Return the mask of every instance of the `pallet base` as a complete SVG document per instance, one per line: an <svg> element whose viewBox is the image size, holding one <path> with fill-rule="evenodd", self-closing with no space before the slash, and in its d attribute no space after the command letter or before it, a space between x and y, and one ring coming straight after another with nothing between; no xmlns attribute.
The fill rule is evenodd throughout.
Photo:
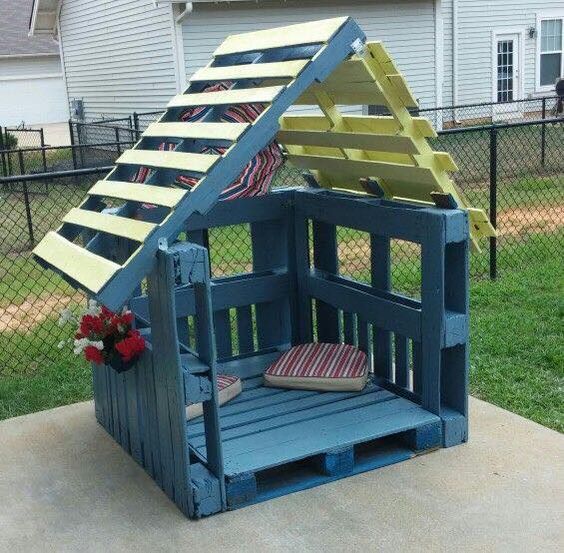
<svg viewBox="0 0 564 553"><path fill-rule="evenodd" d="M234 509L402 461L442 445L442 420L412 402L370 383L362 392L357 393L287 390L261 387L261 379L251 379L240 396L220 409L226 479L227 508ZM187 427L190 445L199 456L205 457L205 440L201 421L193 421Z"/></svg>

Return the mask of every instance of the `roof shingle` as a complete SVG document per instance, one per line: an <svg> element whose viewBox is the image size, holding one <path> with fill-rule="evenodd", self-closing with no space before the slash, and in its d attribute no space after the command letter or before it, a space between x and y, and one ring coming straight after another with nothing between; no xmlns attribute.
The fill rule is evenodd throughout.
<svg viewBox="0 0 564 553"><path fill-rule="evenodd" d="M59 54L59 47L55 40L49 36L28 36L29 21L33 4L33 0L0 0L0 9L1 13L0 22L0 56L13 55L46 54Z"/></svg>

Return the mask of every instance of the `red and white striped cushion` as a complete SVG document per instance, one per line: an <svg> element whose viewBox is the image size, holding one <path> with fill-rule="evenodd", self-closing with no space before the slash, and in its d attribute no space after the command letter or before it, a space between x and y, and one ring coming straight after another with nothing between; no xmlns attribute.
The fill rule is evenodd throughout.
<svg viewBox="0 0 564 553"><path fill-rule="evenodd" d="M241 393L242 389L241 381L239 377L232 375L225 375L217 375L216 379L218 390L218 397L219 405L223 405ZM186 412L188 420L196 418L203 414L203 407L202 403L188 405Z"/></svg>
<svg viewBox="0 0 564 553"><path fill-rule="evenodd" d="M358 391L365 387L368 375L367 358L365 353L348 344L316 343L296 345L285 353L264 372L264 379L266 386L319 390Z"/></svg>

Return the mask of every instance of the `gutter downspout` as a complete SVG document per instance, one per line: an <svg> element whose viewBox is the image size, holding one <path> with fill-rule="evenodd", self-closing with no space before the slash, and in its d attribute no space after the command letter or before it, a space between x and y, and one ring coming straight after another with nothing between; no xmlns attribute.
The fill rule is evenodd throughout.
<svg viewBox="0 0 564 553"><path fill-rule="evenodd" d="M435 0L434 5L435 27L434 25L435 43L435 103L436 107L443 107L443 101L444 66L444 32L442 8L442 0ZM437 111L435 114L435 123L438 131L443 129L443 114Z"/></svg>
<svg viewBox="0 0 564 553"><path fill-rule="evenodd" d="M193 4L190 2L186 2L183 11L178 4L171 4L172 39L173 59L175 68L176 84L177 92L180 93L184 90L187 80L182 27L183 21L193 12Z"/></svg>
<svg viewBox="0 0 564 553"><path fill-rule="evenodd" d="M452 105L457 107L458 103L458 29L458 0L452 0ZM456 124L458 121L456 109L453 109L453 119Z"/></svg>

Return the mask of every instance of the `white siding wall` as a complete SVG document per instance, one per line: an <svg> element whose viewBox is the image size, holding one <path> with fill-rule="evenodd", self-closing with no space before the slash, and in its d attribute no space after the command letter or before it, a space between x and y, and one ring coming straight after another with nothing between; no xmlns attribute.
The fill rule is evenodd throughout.
<svg viewBox="0 0 564 553"><path fill-rule="evenodd" d="M524 80L524 98L535 94L536 46L540 29L537 30L537 38L528 38L528 29L536 26L536 16L538 12L564 9L564 0L514 0L510 3L505 0L458 0L458 100L460 104L492 101L493 73L492 33L498 30L509 29L521 30L525 32L523 48L524 52L524 59L521 64L521 69ZM443 14L445 18L445 78L444 95L445 103L452 102L452 91L450 87L452 62L451 52L452 48L452 30L447 20L451 17L452 0L443 0Z"/></svg>
<svg viewBox="0 0 564 553"><path fill-rule="evenodd" d="M18 76L28 76L62 74L62 70L60 60L57 54L52 56L26 57L0 59L0 78Z"/></svg>
<svg viewBox="0 0 564 553"><path fill-rule="evenodd" d="M382 40L391 53L399 68L405 75L416 97L420 99L421 107L435 106L435 92L434 13L432 0L377 1L325 2L321 6L307 0L288 0L283 2L238 2L214 4L194 4L194 12L184 21L183 32L186 72L188 77L208 62L213 51L227 35L291 24L304 21L349 15L356 19L370 40Z"/></svg>
<svg viewBox="0 0 564 553"><path fill-rule="evenodd" d="M17 125L23 122L27 124L44 124L65 121L68 117L64 85L59 56L48 56L9 58L0 59L0 125Z"/></svg>
<svg viewBox="0 0 564 553"><path fill-rule="evenodd" d="M154 7L152 0L64 0L60 20L68 94L69 98L84 98L86 119L130 113L134 110L147 111L163 108L176 91L176 81L172 49L170 6Z"/></svg>

